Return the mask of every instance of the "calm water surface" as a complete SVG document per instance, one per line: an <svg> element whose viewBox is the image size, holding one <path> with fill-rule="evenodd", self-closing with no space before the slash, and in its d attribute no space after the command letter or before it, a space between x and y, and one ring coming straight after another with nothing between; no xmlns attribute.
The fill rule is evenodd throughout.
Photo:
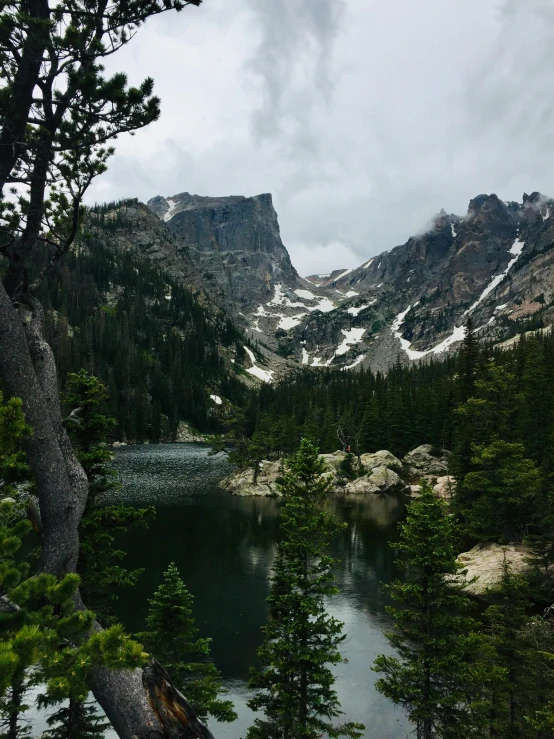
<svg viewBox="0 0 554 739"><path fill-rule="evenodd" d="M118 451L115 462L123 487L110 498L133 505L155 505L158 513L148 529L127 535L122 546L128 553L126 566L146 569L136 588L118 601L119 618L131 632L143 629L148 606L147 601L161 581L161 576L168 564L174 560L195 599L195 616L202 635L212 637L212 654L240 717L232 724L209 723L216 739L241 739L255 715L246 708L248 667L256 662L256 649L260 642L260 628L265 621L268 580L278 538L278 499L234 497L218 488L218 483L231 469L224 455L209 456L207 447L197 444L136 445ZM390 651L383 634L391 625L384 608L388 601L381 585L396 576L389 542L397 538L396 523L403 513L403 504L397 497L367 496L358 498L333 499L330 503L339 519L349 524L333 544L333 555L341 560L335 571L340 594L331 600L329 611L343 621L348 636L342 650L348 662L338 666L336 688L348 719L364 722L367 726L365 737L373 739L404 739L411 729L403 714L373 690L375 676L370 667L377 653Z"/></svg>

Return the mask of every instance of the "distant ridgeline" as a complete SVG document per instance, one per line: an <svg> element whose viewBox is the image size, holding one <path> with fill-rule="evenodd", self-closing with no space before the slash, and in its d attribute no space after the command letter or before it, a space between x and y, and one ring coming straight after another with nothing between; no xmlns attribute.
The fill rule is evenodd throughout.
<svg viewBox="0 0 554 739"><path fill-rule="evenodd" d="M456 447L456 434L462 420L458 406L471 398L475 398L475 407L493 407L500 417L494 432L507 442L524 444L527 455L543 468L546 474L554 474L554 332L539 330L499 348L475 344L470 373L465 341L459 353L426 364L403 366L399 362L385 375L362 371L354 373L334 370L303 370L273 386L265 385L261 388L258 415L254 439L270 456L295 450L302 436L312 439L324 453L341 448L342 440L356 452L372 452L385 448L400 457L423 442L451 450ZM474 441L479 442L476 431Z"/></svg>
<svg viewBox="0 0 554 739"><path fill-rule="evenodd" d="M42 285L39 296L45 309L45 334L55 353L62 384L69 373L85 368L109 386L109 412L117 419L119 436L138 441L175 438L180 420L188 422L202 432L217 432L220 426L218 408L210 394L220 396L241 407L247 403L251 391L236 375L241 370L229 360L246 341L241 333L222 311L205 306L181 281L167 274L152 261L125 247L121 233L133 239L135 224L127 221L121 209L106 215L114 206L108 205L91 211L77 248L65 257Z"/></svg>

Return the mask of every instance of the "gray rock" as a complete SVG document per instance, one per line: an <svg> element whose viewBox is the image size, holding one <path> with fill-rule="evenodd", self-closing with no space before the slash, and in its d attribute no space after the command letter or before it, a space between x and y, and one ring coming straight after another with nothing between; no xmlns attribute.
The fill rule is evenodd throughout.
<svg viewBox="0 0 554 739"><path fill-rule="evenodd" d="M284 473L281 461L275 461L263 460L260 465L260 469L257 476L256 481L254 481L254 470L251 468L233 473L221 482L220 486L233 494L241 496L282 496L277 484L277 479Z"/></svg>
<svg viewBox="0 0 554 739"><path fill-rule="evenodd" d="M389 469L383 465L374 468L371 472L356 479L346 484L344 491L347 494L363 494L388 492L401 487L401 480L397 473Z"/></svg>
<svg viewBox="0 0 554 739"><path fill-rule="evenodd" d="M343 491L348 495L359 495L372 494L381 492L380 488L371 480L368 474L346 484Z"/></svg>
<svg viewBox="0 0 554 739"><path fill-rule="evenodd" d="M362 454L360 459L363 467L368 470L371 470L376 467L383 466L400 471L402 470L402 462L390 452L386 450L381 450L374 453L370 453Z"/></svg>
<svg viewBox="0 0 554 739"><path fill-rule="evenodd" d="M403 459L404 464L411 469L412 474L429 475L444 475L448 470L447 461L443 458L439 458L431 454L433 447L428 444L424 444L409 452Z"/></svg>
<svg viewBox="0 0 554 739"><path fill-rule="evenodd" d="M437 495L447 501L451 500L455 490L455 478L451 476L442 476L437 478L436 484L434 485L433 489Z"/></svg>

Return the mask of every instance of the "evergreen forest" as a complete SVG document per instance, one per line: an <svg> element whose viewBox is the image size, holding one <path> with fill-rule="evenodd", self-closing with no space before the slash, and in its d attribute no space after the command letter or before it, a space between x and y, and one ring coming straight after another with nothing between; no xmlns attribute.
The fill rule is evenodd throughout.
<svg viewBox="0 0 554 739"><path fill-rule="evenodd" d="M77 248L72 251L46 275L38 293L45 311L45 335L56 356L61 390L65 389L68 374L84 368L110 388L105 410L117 420L112 437L134 441L171 440L175 438L180 421L186 421L200 432L213 433L220 430L220 421L210 394L221 395L240 407L247 403L249 391L238 375L240 369L228 360L247 339L221 311L207 308L178 280L171 277L147 259L107 244L107 238L117 230L128 230L133 227L118 210L117 218L102 218L111 206L101 206L90 212L88 224L93 219L95 227L84 227ZM39 272L47 259L48 251L37 251L32 273Z"/></svg>

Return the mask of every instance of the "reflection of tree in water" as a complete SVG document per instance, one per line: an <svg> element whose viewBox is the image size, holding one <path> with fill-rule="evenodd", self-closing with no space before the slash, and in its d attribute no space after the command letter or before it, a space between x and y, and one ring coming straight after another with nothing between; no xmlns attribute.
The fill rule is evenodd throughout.
<svg viewBox="0 0 554 739"><path fill-rule="evenodd" d="M398 538L397 522L402 519L405 509L404 501L397 496L381 495L369 495L361 497L346 497L338 499L332 503L335 513L340 520L344 521L349 525L339 535L333 544L332 555L341 561L335 571L336 581L342 597L346 598L356 606L372 613L382 614L384 603L388 603L389 599L380 584L389 582L400 574L394 563L394 552L389 543Z"/></svg>
<svg viewBox="0 0 554 739"><path fill-rule="evenodd" d="M175 561L187 586L195 597L194 614L202 636L213 637L212 655L224 678L247 678L249 665L256 662L256 650L261 638L260 628L266 619L266 598L269 591L268 580L278 539L278 519L280 503L279 499L233 496L219 489L216 483L230 469L223 458L209 457L201 447L190 445L154 445L126 449L118 458L125 485L120 497L127 503L141 505L156 504L157 514L148 531L132 532L120 545L129 554L123 563L130 568L144 567L145 571L133 593L122 593L117 609L122 622L131 631L143 630L148 599L160 583L161 575L171 561ZM340 600L345 599L357 610L367 614L369 620L382 622L385 598L378 583L391 581L396 574L388 541L396 537L396 523L405 513L402 500L393 496L369 495L330 498L327 504L348 527L335 540L331 554L341 560L336 572Z"/></svg>

